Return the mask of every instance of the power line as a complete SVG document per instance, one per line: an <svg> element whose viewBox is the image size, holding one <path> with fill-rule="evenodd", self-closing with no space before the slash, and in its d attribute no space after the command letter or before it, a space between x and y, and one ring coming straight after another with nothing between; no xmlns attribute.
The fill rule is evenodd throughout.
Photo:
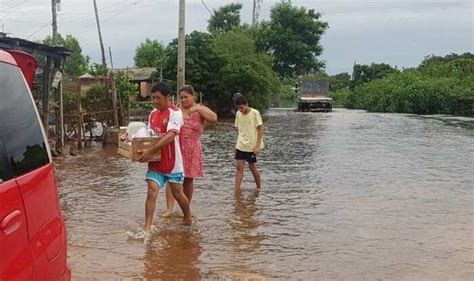
<svg viewBox="0 0 474 281"><path fill-rule="evenodd" d="M112 18L120 14L124 13L128 11L128 8L125 8L110 16L105 18L106 19L101 20L102 23L107 22ZM84 29L81 31L85 31L90 29L96 26L96 23L91 23L89 24L84 26Z"/></svg>
<svg viewBox="0 0 474 281"><path fill-rule="evenodd" d="M19 6L24 4L26 1L27 0L22 1L22 2L15 5L13 5L2 10L0 10L0 12L4 12Z"/></svg>
<svg viewBox="0 0 474 281"><path fill-rule="evenodd" d="M30 20L14 19L10 19L6 18L8 19L3 18L3 21L7 22L8 21L18 22L18 23L22 24L26 24L30 26L38 26L36 25L43 23L41 22L35 22Z"/></svg>
<svg viewBox="0 0 474 281"><path fill-rule="evenodd" d="M93 20L93 15L89 13L85 13L81 14L75 14L78 15L86 15L88 16L72 17L63 18L66 19L61 21L64 23L70 23L74 22L78 23L85 20L85 21L89 22L89 21ZM112 9L106 10L103 12L101 12L101 15L109 15L114 16L118 14L125 12L123 11L128 11L128 8L133 6L136 4L126 4L123 6L119 7L115 7ZM87 28L95 26L95 23L88 23ZM110 18L105 16L105 20L101 20L101 22L103 22ZM65 15L61 13L60 16L61 16Z"/></svg>
<svg viewBox="0 0 474 281"><path fill-rule="evenodd" d="M105 11L100 14L107 13L112 13L118 10L120 10L124 7L128 6L130 7L135 5L138 3L124 3L123 6L119 6L117 10L117 5L110 9L104 10ZM9 11L8 13L16 14L29 15L43 15L46 13L44 12L35 12L17 11ZM91 15L91 13L90 12L78 13L67 13L61 12L61 15L66 16L70 16ZM14 7L9 7L4 10L0 10L0 13L6 11L6 9L9 9ZM15 6L17 6L23 4L27 0L23 0L25 1Z"/></svg>
<svg viewBox="0 0 474 281"><path fill-rule="evenodd" d="M102 23L107 22L111 19L120 14L130 11L129 7L130 8L133 6L137 7L137 4L131 3L133 4L130 4L114 11L115 12L104 19L101 20ZM83 32L86 31L90 29L96 25L97 24L93 23L91 24L85 25L81 31L79 32ZM152 5L148 5L144 6L138 6L141 7L145 7L150 6Z"/></svg>
<svg viewBox="0 0 474 281"><path fill-rule="evenodd" d="M28 39L40 31L46 27L53 22L52 21L51 19L50 21L49 21L38 29L39 30L34 31L33 33L26 37L26 39Z"/></svg>
<svg viewBox="0 0 474 281"><path fill-rule="evenodd" d="M201 0L202 3L209 13L211 16L213 14L204 1L205 0Z"/></svg>

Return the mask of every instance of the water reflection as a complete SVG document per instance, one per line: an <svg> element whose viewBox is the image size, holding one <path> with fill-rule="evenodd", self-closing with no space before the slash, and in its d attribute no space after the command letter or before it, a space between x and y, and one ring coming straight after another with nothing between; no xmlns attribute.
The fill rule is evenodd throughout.
<svg viewBox="0 0 474 281"><path fill-rule="evenodd" d="M258 251L263 240L265 240L265 235L256 231L260 223L255 215L259 209L256 203L257 198L259 197L260 191L255 189L246 194L240 189L235 191L234 197L235 199L233 215L234 216L230 223L230 225L233 231L233 246L235 252L246 252L250 253Z"/></svg>
<svg viewBox="0 0 474 281"><path fill-rule="evenodd" d="M175 280L200 280L201 274L199 263L199 258L202 252L201 245L201 238L199 232L195 229L187 227L179 227L173 230L167 229L161 230L154 234L151 240L146 245L144 260L144 271L142 276L146 279Z"/></svg>

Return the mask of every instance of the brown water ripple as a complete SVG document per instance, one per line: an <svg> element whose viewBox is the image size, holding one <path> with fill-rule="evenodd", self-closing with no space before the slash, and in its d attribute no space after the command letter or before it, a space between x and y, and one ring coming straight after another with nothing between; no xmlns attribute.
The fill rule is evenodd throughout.
<svg viewBox="0 0 474 281"><path fill-rule="evenodd" d="M127 239L126 231L139 229L143 223L143 213L146 191L143 177L146 167L117 156L113 149L92 148L79 156L56 161L60 187L61 205L67 221L70 261L75 279L107 279L130 278L200 280L243 280L254 274L257 278L342 280L391 279L452 279L467 280L474 278L474 222L473 201L474 120L469 118L425 117L411 115L368 113L361 111L338 110L329 114L307 114L273 110L265 116L265 148L259 162L264 182L263 191L255 192L250 174L246 173L243 191L235 193L233 189L234 170L232 149L235 139L232 121L222 122L206 131L203 138L206 168L206 178L196 181L196 197L192 206L198 222L194 227L181 227L179 210L168 220L158 216L163 211L164 199L160 197L155 224L159 227L149 244Z"/></svg>

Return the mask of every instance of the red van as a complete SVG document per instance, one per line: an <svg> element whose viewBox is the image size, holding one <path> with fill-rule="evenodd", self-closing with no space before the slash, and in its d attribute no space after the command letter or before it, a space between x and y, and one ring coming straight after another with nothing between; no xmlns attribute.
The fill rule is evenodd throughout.
<svg viewBox="0 0 474 281"><path fill-rule="evenodd" d="M58 191L50 151L40 119L29 88L31 76L31 72L36 68L36 62L32 56L16 51L6 51L0 49L0 280L71 280L71 272L66 261L67 256L66 247L66 234L64 222L58 203Z"/></svg>

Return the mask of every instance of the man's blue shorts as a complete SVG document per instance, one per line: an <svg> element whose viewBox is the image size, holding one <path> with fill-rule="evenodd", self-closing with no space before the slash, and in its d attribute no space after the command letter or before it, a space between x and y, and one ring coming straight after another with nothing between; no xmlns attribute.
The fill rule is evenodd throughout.
<svg viewBox="0 0 474 281"><path fill-rule="evenodd" d="M184 181L184 174L182 173L175 173L161 174L155 171L148 171L145 180L148 181L152 181L158 184L159 188L163 188L166 184L167 182L174 183L182 184Z"/></svg>

